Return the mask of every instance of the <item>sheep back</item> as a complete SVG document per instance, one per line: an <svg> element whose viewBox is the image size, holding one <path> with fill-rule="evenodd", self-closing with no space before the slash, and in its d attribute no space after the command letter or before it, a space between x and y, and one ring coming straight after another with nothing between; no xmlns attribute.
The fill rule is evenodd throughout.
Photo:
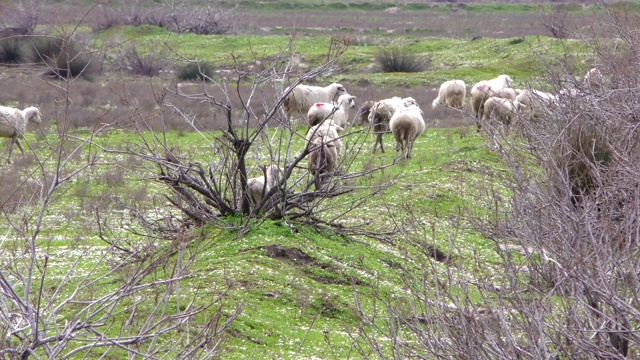
<svg viewBox="0 0 640 360"><path fill-rule="evenodd" d="M325 141L326 139L318 136L313 138L308 144L310 151L308 159L309 171L314 177L317 173L320 175L334 171L336 168L338 157L336 148L331 141ZM317 178L316 187L318 188L323 183L327 181L325 180L321 181Z"/></svg>
<svg viewBox="0 0 640 360"><path fill-rule="evenodd" d="M274 164L266 168L265 175L249 179L247 182L248 189L250 198L253 204L257 204L261 201L264 194L270 191L273 186L275 186L277 180L279 169L278 165ZM265 179L266 181L266 188L265 185Z"/></svg>
<svg viewBox="0 0 640 360"><path fill-rule="evenodd" d="M26 123L27 121L20 110L13 108L0 106L0 136L12 138L13 137L22 137L26 128Z"/></svg>
<svg viewBox="0 0 640 360"><path fill-rule="evenodd" d="M411 158L413 144L416 138L424 133L426 126L422 115L422 111L416 106L412 106L412 107L398 111L391 118L389 127L394 135L397 145L395 150L402 151L407 150L407 158Z"/></svg>
<svg viewBox="0 0 640 360"><path fill-rule="evenodd" d="M337 153L339 154L341 149L342 144L338 133L344 130L343 128L337 125L331 120L327 120L319 124L311 127L307 133L306 138L308 144L313 139L317 137L323 137L327 142L331 142L336 148Z"/></svg>
<svg viewBox="0 0 640 360"><path fill-rule="evenodd" d="M521 104L518 102L510 99L494 97L492 97L486 101L484 105L484 113L482 119L483 122L488 122L492 117L506 125L510 125L517 111L521 108Z"/></svg>
<svg viewBox="0 0 640 360"><path fill-rule="evenodd" d="M303 114L303 116L307 114L311 106L316 103L332 103L336 97L347 93L345 87L337 83L333 83L325 87L322 87L300 84L291 90L283 102L284 109L287 116L291 116L295 114Z"/></svg>
<svg viewBox="0 0 640 360"><path fill-rule="evenodd" d="M440 105L444 105L449 106L455 108L462 108L466 95L466 84L461 80L450 80L445 82L441 85L439 89L438 96L432 103L432 107L435 108Z"/></svg>

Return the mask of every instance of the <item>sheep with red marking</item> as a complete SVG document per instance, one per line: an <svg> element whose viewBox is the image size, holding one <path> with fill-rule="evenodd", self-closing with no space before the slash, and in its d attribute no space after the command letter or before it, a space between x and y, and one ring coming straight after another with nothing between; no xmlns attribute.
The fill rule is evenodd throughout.
<svg viewBox="0 0 640 360"><path fill-rule="evenodd" d="M356 97L348 94L343 94L338 99L337 104L322 102L316 103L312 105L307 114L308 123L311 127L317 125L326 119L334 121L337 126L345 127L349 119L349 109L355 107L355 101Z"/></svg>

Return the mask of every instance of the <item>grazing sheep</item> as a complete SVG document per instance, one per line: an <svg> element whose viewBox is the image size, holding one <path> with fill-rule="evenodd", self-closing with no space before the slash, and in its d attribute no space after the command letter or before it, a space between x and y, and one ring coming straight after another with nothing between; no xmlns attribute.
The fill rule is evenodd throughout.
<svg viewBox="0 0 640 360"><path fill-rule="evenodd" d="M313 136L307 145L310 151L308 161L310 173L314 176L314 180L316 189L320 189L326 182L327 178L321 176L334 171L336 167L338 159L338 155L336 147L333 140L328 137L322 136Z"/></svg>
<svg viewBox="0 0 640 360"><path fill-rule="evenodd" d="M513 100L506 98L491 97L484 103L484 112L482 118L482 123L487 123L492 118L494 118L502 123L506 125L510 125L514 117L524 107L517 100Z"/></svg>
<svg viewBox="0 0 640 360"><path fill-rule="evenodd" d="M595 68L590 68L587 72L583 78L583 83L592 89L597 90L601 89L604 84L604 78L602 74L599 69Z"/></svg>
<svg viewBox="0 0 640 360"><path fill-rule="evenodd" d="M443 105L459 109L463 106L466 94L466 85L463 80L450 80L445 82L440 86L438 96L432 103L432 107L435 108L440 105Z"/></svg>
<svg viewBox="0 0 640 360"><path fill-rule="evenodd" d="M502 88L500 89L492 90L491 89L489 99L490 97L508 99L515 102L517 95L520 93L516 90L511 88ZM483 104L479 107L477 115L477 119L483 119L484 105L489 98L485 99ZM478 128L480 125L478 122Z"/></svg>
<svg viewBox="0 0 640 360"><path fill-rule="evenodd" d="M380 145L380 149L384 154L384 150L382 140L382 135L389 130L389 122L396 111L413 105L418 106L417 102L411 97L404 98L396 97L382 100L375 103L371 109L368 119L370 123L374 128L374 134L376 134L376 140L372 151L375 152L379 143Z"/></svg>
<svg viewBox="0 0 640 360"><path fill-rule="evenodd" d="M273 164L266 169L266 176L261 176L249 179L248 178L247 185L250 199L254 205L259 203L262 199L264 195L270 191L276 184L278 180L279 172L279 168L277 164Z"/></svg>
<svg viewBox="0 0 640 360"><path fill-rule="evenodd" d="M426 127L422 112L417 105L411 105L411 106L401 109L395 112L390 121L389 126L396 140L396 151L404 152L406 148L406 157L411 159L413 144L416 138L424 133Z"/></svg>
<svg viewBox="0 0 640 360"><path fill-rule="evenodd" d="M313 104L322 102L327 103L332 103L335 98L347 93L345 87L337 83L333 83L325 87L321 87L299 84L287 95L283 102L284 111L288 117L298 114L302 116L307 113ZM285 92L289 90L288 87Z"/></svg>
<svg viewBox="0 0 640 360"><path fill-rule="evenodd" d="M331 142L336 148L337 153L339 156L342 144L338 133L344 130L343 128L337 125L331 120L326 120L321 123L317 125L311 127L307 133L306 138L307 142L310 142L313 137L321 137L326 138L327 142Z"/></svg>
<svg viewBox="0 0 640 360"><path fill-rule="evenodd" d="M363 125L368 122L368 118L372 108L374 104L374 101L370 100L368 100L362 104L358 110L356 117L358 126L359 125Z"/></svg>
<svg viewBox="0 0 640 360"><path fill-rule="evenodd" d="M10 163L10 158L14 142L17 145L23 155L24 155L24 150L19 140L23 138L28 122L32 121L36 123L41 123L41 114L38 108L34 107L28 107L23 110L9 107L0 106L0 137L10 138L8 152L7 162Z"/></svg>
<svg viewBox="0 0 640 360"><path fill-rule="evenodd" d="M314 126L326 119L331 119L339 126L343 127L347 124L349 116L349 109L355 107L355 101L356 97L348 94L343 94L338 99L337 103L335 104L323 102L319 102L312 105L307 114L308 122L310 126Z"/></svg>
<svg viewBox="0 0 640 360"><path fill-rule="evenodd" d="M523 106L523 111L528 120L532 120L537 117L541 116L544 110L557 101L557 97L553 94L533 89L526 89L521 91L515 100Z"/></svg>
<svg viewBox="0 0 640 360"><path fill-rule="evenodd" d="M472 88L470 94L470 100L473 116L477 119L479 119L479 113L484 102L497 90L505 88L510 88L512 80L508 75L502 75L490 80L483 80L475 84Z"/></svg>

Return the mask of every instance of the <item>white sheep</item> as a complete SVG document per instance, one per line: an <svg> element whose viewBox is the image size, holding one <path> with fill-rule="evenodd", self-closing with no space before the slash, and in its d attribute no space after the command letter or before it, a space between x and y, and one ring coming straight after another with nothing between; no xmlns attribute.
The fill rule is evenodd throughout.
<svg viewBox="0 0 640 360"><path fill-rule="evenodd" d="M443 105L458 109L462 108L465 100L466 92L466 83L462 80L450 80L445 82L441 85L439 89L438 96L433 100L432 105L433 108Z"/></svg>
<svg viewBox="0 0 640 360"><path fill-rule="evenodd" d="M345 87L337 83L333 83L325 87L322 87L300 84L293 88L286 97L283 102L283 107L286 114L289 118L295 114L300 114L300 116L306 115L313 104L322 102L331 103L338 97L347 93ZM289 87L285 91L289 91Z"/></svg>
<svg viewBox="0 0 640 360"><path fill-rule="evenodd" d="M320 189L326 182L327 178L322 176L322 175L333 172L336 168L338 159L338 153L334 141L326 136L317 136L313 135L307 145L310 151L308 159L309 171L313 175L316 189Z"/></svg>
<svg viewBox="0 0 640 360"><path fill-rule="evenodd" d="M516 100L512 100L507 98L491 97L484 103L484 110L482 118L482 123L488 123L489 120L493 118L506 125L510 125L516 114L524 108L524 106Z"/></svg>
<svg viewBox="0 0 640 360"><path fill-rule="evenodd" d="M371 100L368 100L363 103L359 108L356 117L358 126L359 125L364 125L368 120L369 115L373 106L375 102Z"/></svg>
<svg viewBox="0 0 640 360"><path fill-rule="evenodd" d="M324 120L327 119L333 120L338 126L345 127L349 118L349 109L355 107L355 101L356 97L348 94L343 94L338 99L335 105L333 103L319 102L312 105L307 114L308 122L310 126L314 126L320 123Z"/></svg>
<svg viewBox="0 0 640 360"><path fill-rule="evenodd" d="M396 97L385 99L377 102L373 105L369 114L368 120L373 127L376 138L372 152L376 152L378 143L383 154L384 150L382 140L382 135L389 130L389 123L394 113L400 109L412 106L413 105L418 106L417 102L411 97L404 98Z"/></svg>
<svg viewBox="0 0 640 360"><path fill-rule="evenodd" d="M277 164L273 164L267 168L265 172L267 174L261 176L248 179L247 184L250 199L254 205L259 203L262 199L265 194L267 193L277 184L279 175L279 168Z"/></svg>
<svg viewBox="0 0 640 360"><path fill-rule="evenodd" d="M531 120L542 115L544 110L553 104L557 102L558 98L553 94L533 89L526 89L521 91L516 98L517 102L523 105L523 111L527 118Z"/></svg>
<svg viewBox="0 0 640 360"><path fill-rule="evenodd" d="M493 97L498 98L508 99L512 101L515 101L519 93L519 91L515 89L509 88L503 88L499 89L491 90L488 93L490 94L489 98ZM477 115L477 119L483 119L484 105L488 99L488 97L483 104L479 107ZM478 128L480 128L480 123L478 123Z"/></svg>
<svg viewBox="0 0 640 360"><path fill-rule="evenodd" d="M333 120L326 120L321 123L317 125L312 126L308 131L306 137L306 141L309 142L311 141L313 137L323 137L328 142L330 141L336 148L337 154L340 154L342 144L340 139L339 132L343 131L344 129L336 124Z"/></svg>
<svg viewBox="0 0 640 360"><path fill-rule="evenodd" d="M10 158L14 142L17 145L23 155L24 155L24 150L19 140L23 138L28 122L41 123L41 114L38 108L34 107L28 107L23 110L9 107L0 106L0 137L10 138L8 149L8 153L7 162L10 163Z"/></svg>
<svg viewBox="0 0 640 360"><path fill-rule="evenodd" d="M586 86L590 87L592 89L597 90L601 89L604 84L604 78L600 70L596 68L590 68L587 72L583 78L583 82L584 82Z"/></svg>
<svg viewBox="0 0 640 360"><path fill-rule="evenodd" d="M396 140L396 150L403 152L406 150L406 157L411 159L413 144L416 138L424 133L426 127L421 109L416 105L412 105L410 106L399 110L395 112L390 121L389 126Z"/></svg>
<svg viewBox="0 0 640 360"><path fill-rule="evenodd" d="M473 115L477 120L480 116L479 115L482 106L487 99L492 96L497 89L510 88L512 80L509 76L503 74L493 79L480 81L473 86L470 93L470 102Z"/></svg>

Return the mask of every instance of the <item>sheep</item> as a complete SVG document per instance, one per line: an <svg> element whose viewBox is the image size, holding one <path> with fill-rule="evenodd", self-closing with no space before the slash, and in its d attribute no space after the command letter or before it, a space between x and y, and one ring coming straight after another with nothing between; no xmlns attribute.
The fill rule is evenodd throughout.
<svg viewBox="0 0 640 360"><path fill-rule="evenodd" d="M375 102L371 100L368 100L362 104L358 110L356 117L357 120L358 118L358 125L364 125L367 121L368 123L368 118L372 108Z"/></svg>
<svg viewBox="0 0 640 360"><path fill-rule="evenodd" d="M314 177L314 181L316 189L320 189L324 183L326 183L326 178L323 179L322 175L333 172L336 168L338 157L337 150L334 141L327 136L322 136L314 135L307 145L310 152L308 160L309 170Z"/></svg>
<svg viewBox="0 0 640 360"><path fill-rule="evenodd" d="M289 92L283 102L283 107L286 114L289 118L295 114L307 114L313 104L322 102L329 103L333 102L335 98L347 93L345 87L337 83L333 83L325 87L321 87L299 84ZM290 90L290 88L286 88L285 93Z"/></svg>
<svg viewBox="0 0 640 360"><path fill-rule="evenodd" d="M523 112L529 120L533 120L534 118L539 117L544 109L555 103L558 99L555 95L545 92L533 89L525 89L520 92L515 100L519 103L523 105Z"/></svg>
<svg viewBox="0 0 640 360"><path fill-rule="evenodd" d="M502 88L500 89L492 90L487 93L491 95L485 99L483 104L479 107L477 115L477 119L483 119L484 105L488 99L491 97L507 99L514 101L519 93L519 91L515 89L509 88ZM477 123L477 124L480 129L480 123Z"/></svg>
<svg viewBox="0 0 640 360"><path fill-rule="evenodd" d="M462 80L450 80L445 82L440 86L438 96L433 101L431 106L435 109L438 105L443 105L459 109L463 106L466 94L466 83Z"/></svg>
<svg viewBox="0 0 640 360"><path fill-rule="evenodd" d="M482 118L482 123L487 123L492 117L506 125L510 125L515 115L525 107L516 100L512 100L507 98L490 97L484 104L484 112Z"/></svg>
<svg viewBox="0 0 640 360"><path fill-rule="evenodd" d="M592 68L587 71L583 78L583 81L586 86L592 89L597 90L601 89L604 84L604 78L602 74L598 68Z"/></svg>
<svg viewBox="0 0 640 360"><path fill-rule="evenodd" d="M475 84L472 88L470 94L470 100L473 116L477 119L479 119L479 113L484 102L497 90L505 88L510 88L512 80L508 75L502 75L490 80L483 80Z"/></svg>
<svg viewBox="0 0 640 360"><path fill-rule="evenodd" d="M344 130L343 128L339 126L332 120L326 120L321 123L317 125L312 126L307 133L306 137L306 141L309 142L311 141L313 137L323 137L334 144L334 145L339 156L342 144L338 133Z"/></svg>
<svg viewBox="0 0 640 360"><path fill-rule="evenodd" d="M13 144L16 143L23 156L24 154L24 150L19 140L23 138L28 122L40 123L42 115L37 107L28 107L23 110L9 107L0 106L0 137L10 138L8 149L7 163L11 163L10 157L12 152Z"/></svg>
<svg viewBox="0 0 640 360"><path fill-rule="evenodd" d="M389 123L392 117L397 110L408 107L413 105L418 106L417 102L411 97L404 98L397 97L381 100L375 103L371 109L368 119L374 130L374 134L376 134L376 140L373 149L374 154L379 143L380 149L384 153L382 138L383 133L387 132L389 127Z"/></svg>
<svg viewBox="0 0 640 360"><path fill-rule="evenodd" d="M273 164L266 169L266 173L265 175L248 179L247 184L248 191L250 200L254 205L259 203L262 199L264 195L270 191L276 184L278 180L279 172L279 168L277 164Z"/></svg>
<svg viewBox="0 0 640 360"><path fill-rule="evenodd" d="M347 124L349 116L349 109L355 107L355 101L356 97L348 94L342 94L335 105L331 103L321 102L316 103L308 110L307 117L309 125L314 126L326 119L332 119L338 126L343 127Z"/></svg>
<svg viewBox="0 0 640 360"><path fill-rule="evenodd" d="M417 105L412 105L410 106L396 111L391 118L389 126L396 140L396 151L404 152L406 148L406 157L411 159L413 144L416 138L424 133L426 126L423 117L423 113Z"/></svg>

